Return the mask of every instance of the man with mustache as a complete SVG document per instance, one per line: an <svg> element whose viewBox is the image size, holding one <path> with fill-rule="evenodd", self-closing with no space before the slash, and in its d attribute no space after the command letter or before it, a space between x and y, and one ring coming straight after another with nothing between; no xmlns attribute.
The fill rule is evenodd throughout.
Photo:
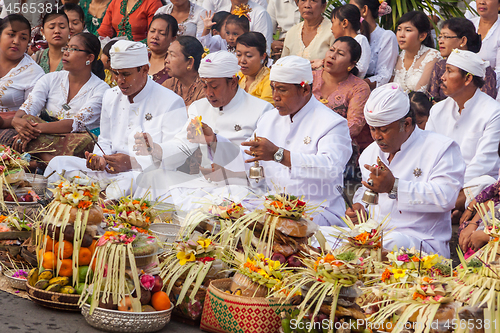
<svg viewBox="0 0 500 333"><path fill-rule="evenodd" d="M447 59L445 72L442 77L441 89L448 97L431 108L429 118L425 129L448 136L459 144L466 166L464 181L465 185L457 200L454 215L458 219L467 206L467 211L460 221L468 220L476 209L468 203L487 186L495 183L500 165L498 150L500 138L500 104L492 98L480 90L484 83L485 73L489 63L482 60L479 55L470 51L454 49Z"/></svg>
<svg viewBox="0 0 500 333"><path fill-rule="evenodd" d="M379 204L370 208L371 217L379 221L390 213L389 229L396 228L384 237L384 247L391 250L395 246L409 248L414 247L419 249L421 244L424 252L438 253L446 257L450 256L449 242L452 234L450 212L462 187L465 165L458 144L445 136L428 131L423 131L415 126L415 116L410 107L409 98L397 84L389 83L374 90L365 105L364 114L372 135L374 142L364 150L359 159L362 172L363 186L359 188L354 197L353 210L349 208L345 214L357 222L356 211L366 215L366 210L361 201L364 192L369 189L379 194Z"/></svg>

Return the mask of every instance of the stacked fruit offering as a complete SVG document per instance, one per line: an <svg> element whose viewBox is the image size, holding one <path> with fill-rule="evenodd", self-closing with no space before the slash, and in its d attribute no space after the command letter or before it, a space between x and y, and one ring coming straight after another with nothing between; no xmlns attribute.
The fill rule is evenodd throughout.
<svg viewBox="0 0 500 333"><path fill-rule="evenodd" d="M90 316L96 307L134 312L143 312L167 310L170 308L170 302L167 294L161 290L163 286L163 281L158 275L160 271L155 260L159 247L158 242L149 229L150 223L154 219L152 205L146 200L127 197L121 199L119 203L114 209L116 213L114 217L107 217L108 229L102 237L98 240L94 257L96 270L92 277L89 273L79 304L81 307L86 302L90 304Z"/></svg>
<svg viewBox="0 0 500 333"><path fill-rule="evenodd" d="M97 204L100 188L89 180L76 177L70 181L63 179L55 184L54 195L54 200L47 208L47 212L37 231L37 246L38 268L31 272L27 283L37 288L53 292L76 293L82 290L83 284L88 271L92 271L90 267L97 242L93 238L97 232L97 225L101 223L103 216L101 208Z"/></svg>

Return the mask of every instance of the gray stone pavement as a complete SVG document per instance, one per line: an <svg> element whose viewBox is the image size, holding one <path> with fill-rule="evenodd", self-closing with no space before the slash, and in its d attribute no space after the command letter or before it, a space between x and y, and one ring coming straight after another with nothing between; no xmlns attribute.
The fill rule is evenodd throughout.
<svg viewBox="0 0 500 333"><path fill-rule="evenodd" d="M22 298L0 290L0 333L4 333L8 332L15 333L43 333L47 332L56 333L86 333L103 332L93 328L87 324L83 316L78 312L69 312L54 310L40 306L27 299ZM197 333L202 331L199 328L171 321L164 329L158 332L171 333Z"/></svg>

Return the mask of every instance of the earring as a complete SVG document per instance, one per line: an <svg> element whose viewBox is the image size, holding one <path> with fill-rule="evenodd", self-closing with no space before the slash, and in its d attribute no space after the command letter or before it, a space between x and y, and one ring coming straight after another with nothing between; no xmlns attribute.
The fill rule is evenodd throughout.
<svg viewBox="0 0 500 333"><path fill-rule="evenodd" d="M191 66L187 66L187 70L191 70Z"/></svg>
<svg viewBox="0 0 500 333"><path fill-rule="evenodd" d="M461 47L465 46L461 44L460 47Z"/></svg>
<svg viewBox="0 0 500 333"><path fill-rule="evenodd" d="M90 66L90 61L88 59L86 62L87 67L89 64Z"/></svg>
<svg viewBox="0 0 500 333"><path fill-rule="evenodd" d="M349 67L347 68L349 72L352 70L352 67Z"/></svg>

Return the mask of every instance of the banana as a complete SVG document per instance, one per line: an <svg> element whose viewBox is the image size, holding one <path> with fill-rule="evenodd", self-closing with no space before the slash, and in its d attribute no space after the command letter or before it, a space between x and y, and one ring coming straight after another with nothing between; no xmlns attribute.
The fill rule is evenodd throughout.
<svg viewBox="0 0 500 333"><path fill-rule="evenodd" d="M51 279L50 278L49 283L50 285L55 284L57 284L56 283L61 285L61 287L63 287L69 284L70 280L69 281L69 277L55 277Z"/></svg>
<svg viewBox="0 0 500 333"><path fill-rule="evenodd" d="M29 285L34 286L38 280L38 268L33 268L29 273L27 279L27 283L28 281Z"/></svg>
<svg viewBox="0 0 500 333"><path fill-rule="evenodd" d="M51 270L46 270L44 271L38 275L38 281L41 280L49 280L53 278L53 274Z"/></svg>
<svg viewBox="0 0 500 333"><path fill-rule="evenodd" d="M55 284L49 285L45 290L47 291L56 292L56 293L60 291L61 287L61 285L56 283Z"/></svg>
<svg viewBox="0 0 500 333"><path fill-rule="evenodd" d="M76 291L73 287L69 286L63 286L60 290L61 293L68 294L75 294L76 292Z"/></svg>
<svg viewBox="0 0 500 333"><path fill-rule="evenodd" d="M35 284L34 287L38 289L43 289L47 288L47 287L49 284L49 280L44 279L40 279L42 280L38 280Z"/></svg>

